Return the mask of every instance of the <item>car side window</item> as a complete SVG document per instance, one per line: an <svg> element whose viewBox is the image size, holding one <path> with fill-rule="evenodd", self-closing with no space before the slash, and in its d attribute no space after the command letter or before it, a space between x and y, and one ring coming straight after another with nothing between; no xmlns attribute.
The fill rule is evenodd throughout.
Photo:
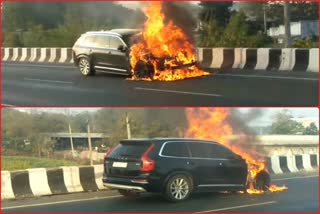
<svg viewBox="0 0 320 214"><path fill-rule="evenodd" d="M96 46L100 48L108 48L110 47L109 43L110 45L110 37L108 36L99 35L99 37L98 35L95 41Z"/></svg>
<svg viewBox="0 0 320 214"><path fill-rule="evenodd" d="M96 36L90 35L89 35L85 37L81 43L86 46L90 46L93 47L95 46L95 42Z"/></svg>
<svg viewBox="0 0 320 214"><path fill-rule="evenodd" d="M215 144L214 143L211 152L212 150L212 156L219 158L226 159L231 159L236 157L236 156L233 152L226 148L222 146Z"/></svg>
<svg viewBox="0 0 320 214"><path fill-rule="evenodd" d="M189 157L189 152L187 147L185 143L183 142L170 142L166 144L165 145L163 149L161 154L166 156L179 157Z"/></svg>
<svg viewBox="0 0 320 214"><path fill-rule="evenodd" d="M117 49L118 49L119 46L122 45L124 46L123 42L117 37L111 36L110 39L110 48Z"/></svg>
<svg viewBox="0 0 320 214"><path fill-rule="evenodd" d="M191 151L192 157L199 158L214 158L225 159L229 159L236 156L232 153L232 152L225 148L219 145L212 143L213 144L207 143L201 143L193 142L189 144L188 144Z"/></svg>

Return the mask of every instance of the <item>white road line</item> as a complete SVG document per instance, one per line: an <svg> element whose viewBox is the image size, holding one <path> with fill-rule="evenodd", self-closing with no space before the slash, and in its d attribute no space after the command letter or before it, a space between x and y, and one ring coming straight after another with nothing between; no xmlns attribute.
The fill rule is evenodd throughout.
<svg viewBox="0 0 320 214"><path fill-rule="evenodd" d="M169 93L186 94L193 95L204 96L221 97L222 97L222 95L216 94L201 93L195 92L182 91L170 90L157 89L153 88L149 88L135 87L136 90L142 90L149 91L162 92Z"/></svg>
<svg viewBox="0 0 320 214"><path fill-rule="evenodd" d="M24 80L29 81L34 81L45 82L52 83L67 84L73 84L73 82L62 81L50 80L35 79L29 78L24 78Z"/></svg>
<svg viewBox="0 0 320 214"><path fill-rule="evenodd" d="M214 75L221 76L230 76L241 77L256 78L273 79L279 79L296 80L301 80L314 81L318 81L318 79L316 78L312 78L296 77L289 77L277 76L273 76L257 75L251 75L247 74L249 75L239 74L226 74L218 73Z"/></svg>
<svg viewBox="0 0 320 214"><path fill-rule="evenodd" d="M2 65L7 66L11 66L26 67L37 67L52 68L66 68L73 69L77 67L71 65L70 66L54 65L45 65L29 64L10 64L2 63ZM5 70L7 69L3 69L1 70Z"/></svg>
<svg viewBox="0 0 320 214"><path fill-rule="evenodd" d="M98 200L111 198L115 198L122 197L121 195L117 195L115 196L97 197L85 199L79 199L63 201L49 202L45 203L31 204L27 205L23 205L7 207L2 207L1 210L15 209L19 208L32 207L43 206L47 205L60 204L69 203L78 202L87 201Z"/></svg>
<svg viewBox="0 0 320 214"><path fill-rule="evenodd" d="M311 176L307 176L295 177L281 178L276 179L272 179L272 181L276 181L287 180L300 179L307 178L318 177L318 175L313 175Z"/></svg>
<svg viewBox="0 0 320 214"><path fill-rule="evenodd" d="M275 201L271 201L267 202L259 203L251 204L243 205L231 207L220 208L212 210L203 211L199 212L194 212L197 213L204 213L213 212L227 210L241 208L248 207L259 206L264 205L278 203Z"/></svg>
<svg viewBox="0 0 320 214"><path fill-rule="evenodd" d="M15 107L15 105L7 104L0 104L4 107Z"/></svg>

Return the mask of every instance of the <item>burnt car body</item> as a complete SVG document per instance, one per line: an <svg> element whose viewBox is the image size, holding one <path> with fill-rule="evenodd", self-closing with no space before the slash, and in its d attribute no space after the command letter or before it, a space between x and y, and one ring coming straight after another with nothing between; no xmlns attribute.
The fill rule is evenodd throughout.
<svg viewBox="0 0 320 214"><path fill-rule="evenodd" d="M172 70L191 66L195 64L195 62L184 64L175 61L175 57L166 56L158 58L150 54L145 54L139 57L138 62L132 70L130 63L130 47L141 38L141 30L135 29L114 29L109 31L93 31L82 34L75 43L72 49L72 55L74 63L79 69L84 76L94 75L96 71L122 75L131 76L133 69L133 74L138 78L150 78L152 79L155 74L155 70L154 65L156 65L158 71L162 71L166 69L170 69ZM165 60L169 59L176 62L176 66L171 66L165 65Z"/></svg>
<svg viewBox="0 0 320 214"><path fill-rule="evenodd" d="M104 167L103 182L106 187L119 190L122 195L129 196L143 192L147 192L162 193L168 200L176 202L187 199L193 192L212 191L246 191L247 185L248 167L245 160L222 145L215 142L202 140L179 138L155 138L153 139L136 139L124 140L106 154L104 161Z"/></svg>

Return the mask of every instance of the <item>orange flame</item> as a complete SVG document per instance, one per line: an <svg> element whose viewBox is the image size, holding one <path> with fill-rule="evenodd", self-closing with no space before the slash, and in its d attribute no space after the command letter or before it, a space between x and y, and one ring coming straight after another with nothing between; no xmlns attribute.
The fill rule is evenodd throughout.
<svg viewBox="0 0 320 214"><path fill-rule="evenodd" d="M193 64L196 60L195 53L195 49L192 43L188 39L185 33L171 21L165 23L165 17L162 11L162 2L152 2L143 10L147 18L142 35L142 40L133 45L130 50L130 63L132 68L133 80L139 79L135 74L134 68L139 61L147 62L151 62L155 70L154 73L153 80L170 81L178 80L188 78L201 76L210 74L201 70L194 65L183 68L178 66L180 65ZM151 55L155 57L164 59L164 68L160 69L156 60L142 58L146 55ZM151 80L151 78L141 78L144 80ZM177 68L173 69L172 67L179 67Z"/></svg>
<svg viewBox="0 0 320 214"><path fill-rule="evenodd" d="M263 157L253 148L248 149L245 145L246 141L245 133L241 133L239 139L235 142L231 141L231 137L235 134L232 127L227 120L230 116L229 110L225 108L186 108L186 115L189 125L187 130L185 134L186 137L202 139L213 140L225 146L246 160L249 168L249 175L251 179L255 178L257 174L263 170L266 170L265 161ZM250 186L247 192L251 194L260 194L264 192L259 190L254 189L253 185ZM285 189L279 188L273 184L270 191L281 191Z"/></svg>

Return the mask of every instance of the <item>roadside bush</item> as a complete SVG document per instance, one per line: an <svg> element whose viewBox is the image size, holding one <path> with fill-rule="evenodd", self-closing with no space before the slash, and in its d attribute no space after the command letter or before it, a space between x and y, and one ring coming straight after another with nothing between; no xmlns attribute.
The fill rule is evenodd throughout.
<svg viewBox="0 0 320 214"><path fill-rule="evenodd" d="M22 45L22 43L20 39L18 34L14 32L4 32L3 35L3 41L2 46L5 47L21 47Z"/></svg>
<svg viewBox="0 0 320 214"><path fill-rule="evenodd" d="M316 38L316 42L315 39L296 39L298 40L294 40L292 45L293 45L294 48L318 48L318 43Z"/></svg>

